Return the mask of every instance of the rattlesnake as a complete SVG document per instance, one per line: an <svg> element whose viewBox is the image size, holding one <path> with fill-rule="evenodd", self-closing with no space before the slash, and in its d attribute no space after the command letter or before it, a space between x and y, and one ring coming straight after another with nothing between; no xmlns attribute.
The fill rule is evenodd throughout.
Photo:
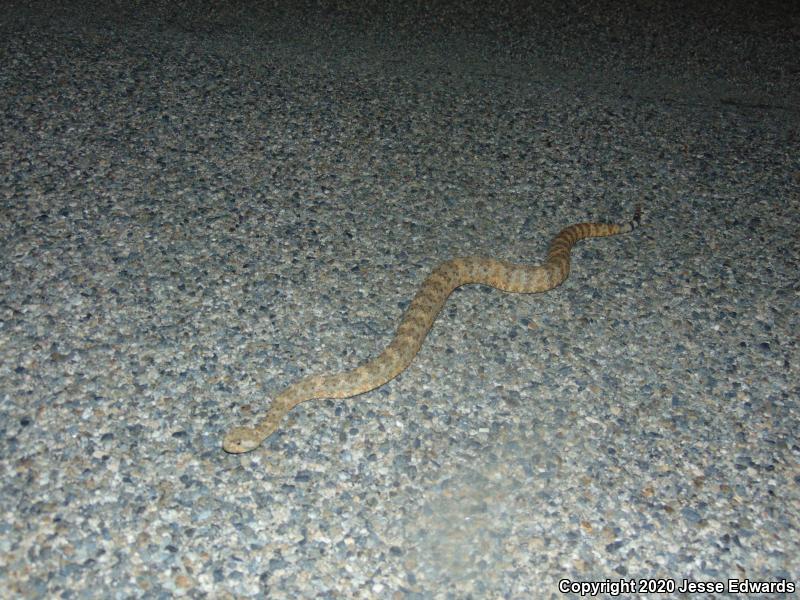
<svg viewBox="0 0 800 600"><path fill-rule="evenodd" d="M561 284L568 276L570 265L570 252L573 245L581 239L615 235L630 232L640 224L641 212L638 206L632 220L626 224L588 223L573 224L565 228L551 241L545 263L533 266L520 265L483 257L468 257L456 258L440 263L425 280L406 311L393 340L379 356L351 370L336 374L311 376L292 384L275 397L266 414L255 427L236 427L227 432L223 441L223 449L231 454L252 451L277 429L279 422L293 407L302 402L315 399L330 398L342 399L358 395L383 385L401 373L410 363L420 348L437 315L453 290L463 285L474 283L488 285L506 292L530 293L547 291Z"/></svg>

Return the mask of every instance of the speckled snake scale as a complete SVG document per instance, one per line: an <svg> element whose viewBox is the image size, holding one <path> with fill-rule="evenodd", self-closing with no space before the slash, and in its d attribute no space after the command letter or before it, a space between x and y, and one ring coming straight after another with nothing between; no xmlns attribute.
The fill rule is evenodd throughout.
<svg viewBox="0 0 800 600"><path fill-rule="evenodd" d="M358 395L383 385L395 377L407 367L419 350L437 315L454 289L467 284L481 284L491 286L506 292L525 293L543 292L555 288L567 278L569 272L571 247L579 240L628 233L641 224L641 210L637 208L632 220L626 224L588 223L573 224L563 229L551 242L545 261L541 264L532 266L520 265L485 257L466 257L450 259L438 265L424 281L405 313L393 339L380 355L351 370L335 374L310 376L290 385L275 397L262 419L253 427L236 427L227 432L223 441L223 449L230 453L243 453L255 449L276 430L283 417L298 404L310 400L328 398L342 399Z"/></svg>

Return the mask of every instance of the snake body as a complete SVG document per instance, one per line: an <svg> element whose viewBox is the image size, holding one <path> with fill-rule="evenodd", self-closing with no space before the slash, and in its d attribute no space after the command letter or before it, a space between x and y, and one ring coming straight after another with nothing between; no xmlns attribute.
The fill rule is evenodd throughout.
<svg viewBox="0 0 800 600"><path fill-rule="evenodd" d="M641 212L637 206L633 219L626 224L598 223L580 223L567 226L551 241L545 261L538 265L528 266L482 257L466 257L450 259L436 266L423 283L407 309L392 341L379 356L351 370L335 374L310 376L290 385L275 397L264 417L253 427L234 427L226 434L223 441L223 449L230 453L243 453L255 449L276 430L283 417L298 404L310 400L328 398L342 399L358 395L381 386L395 377L407 367L419 350L436 317L454 289L467 284L479 284L488 285L506 292L523 293L543 292L559 286L569 275L571 247L578 241L587 238L610 236L630 232L641 224Z"/></svg>

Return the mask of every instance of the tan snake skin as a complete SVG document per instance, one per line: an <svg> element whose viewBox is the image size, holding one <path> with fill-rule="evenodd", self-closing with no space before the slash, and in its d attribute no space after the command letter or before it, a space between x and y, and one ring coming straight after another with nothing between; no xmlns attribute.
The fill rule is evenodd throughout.
<svg viewBox="0 0 800 600"><path fill-rule="evenodd" d="M379 356L351 370L336 374L311 376L294 383L282 391L273 401L264 417L254 428L238 427L232 429L224 436L223 449L230 453L241 453L253 450L275 431L283 417L299 403L314 399L333 398L340 399L355 396L382 386L403 371L410 363L420 348L437 315L453 290L465 284L482 284L494 287L506 292L530 293L547 291L559 285L567 278L570 267L570 252L573 245L581 239L615 235L630 232L640 224L641 212L637 206L633 219L625 224L591 223L574 224L563 229L551 242L546 259L541 265L525 266L483 257L466 257L452 259L439 264L425 280L407 310L392 341Z"/></svg>

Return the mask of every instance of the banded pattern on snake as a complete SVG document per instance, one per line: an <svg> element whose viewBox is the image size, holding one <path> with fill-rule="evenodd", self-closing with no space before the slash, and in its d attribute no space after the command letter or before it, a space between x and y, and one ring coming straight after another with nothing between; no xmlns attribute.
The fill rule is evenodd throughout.
<svg viewBox="0 0 800 600"><path fill-rule="evenodd" d="M580 223L567 226L551 241L545 261L538 265L528 266L482 257L466 257L450 259L438 265L425 280L407 309L392 341L380 355L351 370L336 374L309 376L287 387L275 397L263 418L253 427L236 427L227 432L223 441L223 449L230 453L243 453L255 449L276 430L283 417L298 404L310 400L328 398L342 399L358 395L382 386L403 371L416 355L442 307L453 290L465 284L481 284L491 286L506 292L523 293L543 292L559 286L569 275L571 247L578 241L587 238L610 236L630 232L641 224L641 212L638 206L632 220L624 224L600 223Z"/></svg>

